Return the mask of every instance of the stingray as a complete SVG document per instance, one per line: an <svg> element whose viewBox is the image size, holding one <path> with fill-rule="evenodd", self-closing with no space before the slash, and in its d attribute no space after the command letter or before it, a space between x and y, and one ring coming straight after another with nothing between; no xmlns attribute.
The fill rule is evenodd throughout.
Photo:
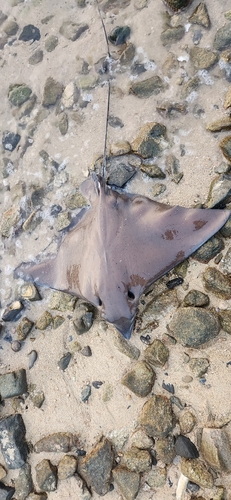
<svg viewBox="0 0 231 500"><path fill-rule="evenodd" d="M99 310L103 318L114 325L126 339L130 338L140 297L150 286L155 281L193 253L223 226L230 214L229 210L184 208L179 206L174 207L154 201L144 196L119 191L108 186L104 177L92 173L90 177L81 184L80 189L82 193L89 201L90 205L80 212L78 222L66 235L60 245L56 257L37 264L23 264L17 268L17 276L54 289L70 293L91 303Z"/></svg>

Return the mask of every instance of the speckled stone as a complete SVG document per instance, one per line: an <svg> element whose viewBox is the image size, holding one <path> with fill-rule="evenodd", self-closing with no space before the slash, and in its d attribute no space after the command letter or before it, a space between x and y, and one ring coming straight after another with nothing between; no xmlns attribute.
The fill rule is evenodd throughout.
<svg viewBox="0 0 231 500"><path fill-rule="evenodd" d="M208 428L204 428L202 432L201 449L204 459L208 462L210 466L216 470L222 471L229 472L231 471L231 447L228 435L225 428L219 429Z"/></svg>
<svg viewBox="0 0 231 500"><path fill-rule="evenodd" d="M166 363L168 359L169 355L169 350L159 339L155 339L152 344L147 347L144 352L144 356L147 361L155 366L164 366Z"/></svg>
<svg viewBox="0 0 231 500"><path fill-rule="evenodd" d="M59 31L63 36L69 40L74 41L75 41L88 29L88 25L83 23L79 24L76 23L71 21L64 21L61 26Z"/></svg>
<svg viewBox="0 0 231 500"><path fill-rule="evenodd" d="M231 192L231 175L227 173L218 176L212 181L210 187L208 197L208 199L205 206L207 208L212 208L226 198ZM221 232L223 235L222 231L222 227Z"/></svg>
<svg viewBox="0 0 231 500"><path fill-rule="evenodd" d="M157 460L161 460L164 464L168 464L168 465L172 463L176 455L174 438L171 436L166 436L168 437L158 439L155 444L155 448L156 452Z"/></svg>
<svg viewBox="0 0 231 500"><path fill-rule="evenodd" d="M19 28L19 27L16 21L12 20L10 20L5 23L3 30L8 36L12 36L16 34Z"/></svg>
<svg viewBox="0 0 231 500"><path fill-rule="evenodd" d="M35 65L40 63L43 59L43 51L40 49L36 49L29 58L28 61L30 65Z"/></svg>
<svg viewBox="0 0 231 500"><path fill-rule="evenodd" d="M201 378L207 371L209 367L209 360L205 358L191 358L189 362L189 366L195 376Z"/></svg>
<svg viewBox="0 0 231 500"><path fill-rule="evenodd" d="M26 317L24 317L20 322L17 327L17 340L21 341L25 340L27 336L33 328L34 322L30 320Z"/></svg>
<svg viewBox="0 0 231 500"><path fill-rule="evenodd" d="M200 25L206 28L209 28L210 26L210 21L206 4L201 2L198 5L192 14L189 18L189 22Z"/></svg>
<svg viewBox="0 0 231 500"><path fill-rule="evenodd" d="M185 476L189 478L189 480L197 484L203 488L203 487L207 488L211 488L213 485L213 477L211 473L209 472L203 462L199 459L188 459L182 458L181 461L181 471Z"/></svg>
<svg viewBox="0 0 231 500"><path fill-rule="evenodd" d="M190 58L195 68L195 69L200 70L204 69L208 70L209 69L217 63L218 59L218 54L208 49L206 49L199 47L193 47L190 51Z"/></svg>
<svg viewBox="0 0 231 500"><path fill-rule="evenodd" d="M42 438L34 444L34 451L37 453L45 452L54 453L67 453L73 450L74 451L79 444L79 436L70 432L58 432L51 434Z"/></svg>
<svg viewBox="0 0 231 500"><path fill-rule="evenodd" d="M148 400L145 404L138 418L138 422L144 429L147 434L151 437L166 437L173 427L173 414L171 405L170 401L166 397L159 395L155 395Z"/></svg>
<svg viewBox="0 0 231 500"><path fill-rule="evenodd" d="M128 154L131 150L131 146L129 142L127 141L119 141L115 143L113 143L110 147L110 151L112 155L117 156Z"/></svg>
<svg viewBox="0 0 231 500"><path fill-rule="evenodd" d="M231 128L231 117L229 116L225 116L221 118L208 124L207 123L206 129L212 132L219 132L223 130L230 130ZM227 166L226 169L225 171L227 171ZM222 172L217 172L220 173L224 173Z"/></svg>
<svg viewBox="0 0 231 500"><path fill-rule="evenodd" d="M190 290L184 298L182 305L188 307L203 307L209 305L210 300L208 295L198 290Z"/></svg>
<svg viewBox="0 0 231 500"><path fill-rule="evenodd" d="M190 79L182 85L181 90L182 97L186 98L188 96L192 93L190 92L195 92L198 88L200 84L200 78L197 76L194 77Z"/></svg>
<svg viewBox="0 0 231 500"><path fill-rule="evenodd" d="M109 490L110 486L110 480L111 472L113 464L113 453L112 449L111 444L108 439L103 438L99 443L94 446L90 453L89 453L83 458L79 460L78 471L81 476L86 482L88 486L94 490L97 494L102 496L106 494Z"/></svg>
<svg viewBox="0 0 231 500"><path fill-rule="evenodd" d="M176 183L177 184L179 183L183 176L183 172L180 171L180 163L178 159L173 154L169 154L166 158L166 171L170 177L170 179Z"/></svg>
<svg viewBox="0 0 231 500"><path fill-rule="evenodd" d="M146 481L150 488L159 488L164 486L166 482L167 477L167 473L166 468L155 467L149 472L146 478Z"/></svg>
<svg viewBox="0 0 231 500"><path fill-rule="evenodd" d="M226 23L225 25L218 29L215 35L214 42L213 44L215 49L220 51L230 47L231 45L231 23Z"/></svg>
<svg viewBox="0 0 231 500"><path fill-rule="evenodd" d="M45 330L46 328L52 324L53 318L51 314L47 311L43 311L45 312L39 317L35 324L35 327L40 330Z"/></svg>
<svg viewBox="0 0 231 500"><path fill-rule="evenodd" d="M14 479L15 495L17 499L18 500L23 500L27 499L33 488L33 485L31 472L31 468L29 464L25 464L24 466L20 468L18 476Z"/></svg>
<svg viewBox="0 0 231 500"><path fill-rule="evenodd" d="M121 379L121 383L125 386L135 394L140 397L144 397L148 395L151 391L153 387L155 380L155 373L147 362L143 361L139 361L134 365L132 369L127 372L125 376Z"/></svg>
<svg viewBox="0 0 231 500"><path fill-rule="evenodd" d="M228 161L231 162L231 136L226 136L220 143L220 147L223 154Z"/></svg>
<svg viewBox="0 0 231 500"><path fill-rule="evenodd" d="M191 432L194 427L196 423L196 418L193 413L189 412L191 411L186 411L182 414L180 414L179 419L179 421L181 432L183 435Z"/></svg>
<svg viewBox="0 0 231 500"><path fill-rule="evenodd" d="M159 195L164 193L166 190L167 189L165 184L160 183L156 183L153 188L152 190L152 194L154 197L159 196Z"/></svg>
<svg viewBox="0 0 231 500"><path fill-rule="evenodd" d="M179 308L177 312L174 315L169 325L169 327L174 337L184 346L196 348L208 341L216 337L219 333L220 327L218 317L210 311L200 308L189 307L185 308Z"/></svg>
<svg viewBox="0 0 231 500"><path fill-rule="evenodd" d="M77 466L77 458L74 456L69 455L65 455L60 461L58 465L58 479L60 480L64 480L72 476L76 472Z"/></svg>
<svg viewBox="0 0 231 500"><path fill-rule="evenodd" d="M204 284L206 291L212 293L222 299L227 300L231 298L231 280L230 276L227 276L223 274L217 269L214 267L207 267L203 274L203 278Z"/></svg>
<svg viewBox="0 0 231 500"><path fill-rule="evenodd" d="M45 459L42 460L42 461L38 463L35 467L37 484L42 491L51 492L51 491L55 491L57 487L57 469L49 460Z"/></svg>
<svg viewBox="0 0 231 500"><path fill-rule="evenodd" d="M224 238L229 238L231 235L231 217L230 217L225 224L220 230L221 233Z"/></svg>
<svg viewBox="0 0 231 500"><path fill-rule="evenodd" d="M114 480L118 487L120 492L125 500L134 500L137 495L139 488L140 481L140 477L139 473L133 472L121 466L117 466L113 471L113 476Z"/></svg>
<svg viewBox="0 0 231 500"><path fill-rule="evenodd" d="M144 431L143 429L138 429L130 436L129 440L129 444L133 447L141 449L149 449L153 447L153 439L148 436Z"/></svg>
<svg viewBox="0 0 231 500"><path fill-rule="evenodd" d="M116 348L125 355L129 357L131 359L138 359L140 355L140 351L136 346L129 342L115 329L114 328L112 334L111 332L113 342Z"/></svg>
<svg viewBox="0 0 231 500"><path fill-rule="evenodd" d="M141 450L138 448L133 447L128 450L124 452L121 465L125 466L128 469L134 472L138 472L139 473L147 471L151 469L152 463L152 459L150 453L146 450Z"/></svg>
<svg viewBox="0 0 231 500"><path fill-rule="evenodd" d="M50 35L45 41L45 50L46 48L47 52L51 52L55 49L58 44L58 37L54 35Z"/></svg>
<svg viewBox="0 0 231 500"><path fill-rule="evenodd" d="M223 250L224 246L223 240L222 239L215 236L211 238L198 249L192 256L192 258L200 262L207 263L219 253Z"/></svg>
<svg viewBox="0 0 231 500"><path fill-rule="evenodd" d="M0 232L3 237L8 238L9 238L13 230L17 225L20 219L20 213L18 207L14 206L12 206L12 207L3 213L0 226Z"/></svg>
<svg viewBox="0 0 231 500"><path fill-rule="evenodd" d="M152 95L156 95L160 93L160 92L164 90L165 85L162 79L157 75L154 76L142 81L134 81L131 85L129 91L130 94L134 94L136 96L140 98L148 98Z"/></svg>
<svg viewBox="0 0 231 500"><path fill-rule="evenodd" d="M170 45L182 39L185 33L185 29L184 26L178 25L179 26L169 27L162 32L160 38L163 45L164 46Z"/></svg>
<svg viewBox="0 0 231 500"><path fill-rule="evenodd" d="M219 318L220 320L222 329L226 332L230 334L231 334L231 310L227 309L229 310L220 310L218 314L219 314Z"/></svg>
<svg viewBox="0 0 231 500"><path fill-rule="evenodd" d="M27 392L27 385L26 370L24 369L19 369L19 370L4 374L0 375L0 395L2 399L5 399L10 398L24 394Z"/></svg>
<svg viewBox="0 0 231 500"><path fill-rule="evenodd" d="M42 103L44 107L48 107L54 105L61 96L63 91L63 87L62 84L56 81L51 77L48 77L45 83Z"/></svg>
<svg viewBox="0 0 231 500"><path fill-rule="evenodd" d="M151 178L158 178L163 179L167 176L166 175L161 168L157 165L149 165L141 164L141 168L140 166L141 171Z"/></svg>
<svg viewBox="0 0 231 500"><path fill-rule="evenodd" d="M160 155L162 148L161 141L166 138L166 127L162 124L155 122L151 122L144 125L140 130L137 136L133 141L131 145L134 152L135 152L145 158L155 157Z"/></svg>
<svg viewBox="0 0 231 500"><path fill-rule="evenodd" d="M74 192L69 194L65 199L66 208L68 208L71 210L73 210L77 208L81 208L88 205L85 197L84 197L78 190Z"/></svg>

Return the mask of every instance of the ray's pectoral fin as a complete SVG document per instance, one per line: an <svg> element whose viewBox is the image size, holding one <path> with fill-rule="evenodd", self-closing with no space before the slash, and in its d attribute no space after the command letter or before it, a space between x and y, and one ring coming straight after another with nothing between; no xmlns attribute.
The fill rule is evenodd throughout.
<svg viewBox="0 0 231 500"><path fill-rule="evenodd" d="M21 278L25 281L31 281L39 285L55 288L56 276L56 258L50 259L42 263L35 264L27 263L23 263L15 269L14 274L14 278Z"/></svg>

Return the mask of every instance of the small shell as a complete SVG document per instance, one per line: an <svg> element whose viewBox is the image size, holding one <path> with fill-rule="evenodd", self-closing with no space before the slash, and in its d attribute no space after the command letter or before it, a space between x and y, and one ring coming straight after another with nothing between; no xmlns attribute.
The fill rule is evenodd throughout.
<svg viewBox="0 0 231 500"><path fill-rule="evenodd" d="M164 0L164 3L169 7L175 12L176 12L187 7L191 2L193 0Z"/></svg>
<svg viewBox="0 0 231 500"><path fill-rule="evenodd" d="M29 362L29 369L31 369L34 365L34 364L36 361L38 356L36 351L34 350L33 350L28 354Z"/></svg>

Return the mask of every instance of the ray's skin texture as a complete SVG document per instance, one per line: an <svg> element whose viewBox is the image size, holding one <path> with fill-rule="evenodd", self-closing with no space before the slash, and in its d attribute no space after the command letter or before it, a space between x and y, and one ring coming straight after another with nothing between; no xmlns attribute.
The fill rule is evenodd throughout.
<svg viewBox="0 0 231 500"><path fill-rule="evenodd" d="M177 206L173 207L153 201L146 197L142 196L118 192L110 188L102 177L92 174L81 186L81 190L90 203L90 208L82 210L82 216L76 226L67 234L62 242L55 258L36 265L23 264L15 271L18 277L81 297L99 309L103 318L113 324L128 340L131 336L138 303L141 295L152 283L190 255L222 227L230 215L230 211L218 210L188 209Z"/></svg>

